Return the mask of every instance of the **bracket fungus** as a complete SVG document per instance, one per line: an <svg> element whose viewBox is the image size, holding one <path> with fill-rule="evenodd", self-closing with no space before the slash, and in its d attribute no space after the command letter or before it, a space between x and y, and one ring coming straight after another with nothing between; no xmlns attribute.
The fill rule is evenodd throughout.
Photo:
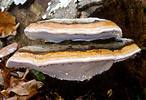
<svg viewBox="0 0 146 100"><path fill-rule="evenodd" d="M120 37L122 36L122 32L120 28L113 22L108 20L96 18L84 18L80 19L53 19L37 22L39 23L33 23L28 26L24 31L26 36L31 39L33 40L38 39L43 39L48 42L56 42L58 43L65 40L80 41L89 41L98 39L102 39L114 37Z"/></svg>
<svg viewBox="0 0 146 100"><path fill-rule="evenodd" d="M25 67L23 68L29 67L36 70L40 71L53 77L54 77L65 80L77 80L82 81L86 79L91 78L97 74L99 74L109 69L112 65L115 62L127 59L128 58L134 54L140 51L139 47L135 44L133 42L131 39L107 39L109 40L104 40L100 43L98 40L94 42L72 42L69 44L53 44L49 45L47 44L43 45L27 46L19 49L7 62L7 67Z"/></svg>
<svg viewBox="0 0 146 100"><path fill-rule="evenodd" d="M116 24L111 21L95 18L86 18L84 19L54 19L31 24L25 29L25 33L29 38L34 39L45 39L46 41L57 42L61 42L62 43L57 43L41 45L28 46L20 48L13 56L8 59L6 66L9 67L24 67L24 68L28 67L42 72L56 78L63 80L70 80L83 81L103 72L108 70L112 65L115 62L121 61L126 59L130 57L136 53L140 51L140 49L131 39L121 38L122 32L120 28ZM67 43L61 41L65 40L74 40Z"/></svg>

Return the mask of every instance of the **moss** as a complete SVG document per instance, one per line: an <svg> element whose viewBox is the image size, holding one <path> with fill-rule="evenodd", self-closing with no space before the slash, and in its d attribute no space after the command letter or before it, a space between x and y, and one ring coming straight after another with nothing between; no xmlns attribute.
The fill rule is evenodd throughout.
<svg viewBox="0 0 146 100"><path fill-rule="evenodd" d="M44 74L38 71L34 70L36 75L37 75L39 81L43 81L44 79Z"/></svg>

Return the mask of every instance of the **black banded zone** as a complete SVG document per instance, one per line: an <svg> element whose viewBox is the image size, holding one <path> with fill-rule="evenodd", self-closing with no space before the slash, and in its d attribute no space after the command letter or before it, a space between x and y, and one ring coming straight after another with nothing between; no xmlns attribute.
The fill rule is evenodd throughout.
<svg viewBox="0 0 146 100"><path fill-rule="evenodd" d="M73 51L80 51L84 52L95 49L105 49L113 51L116 50L120 50L125 47L134 44L134 41L130 39L122 39L110 38L112 39L99 40L87 42L83 41L71 41L68 43L67 44L63 43L52 44L38 45L31 46L25 47L20 49L19 52L23 52L26 53L24 52L35 54L45 54L55 52Z"/></svg>

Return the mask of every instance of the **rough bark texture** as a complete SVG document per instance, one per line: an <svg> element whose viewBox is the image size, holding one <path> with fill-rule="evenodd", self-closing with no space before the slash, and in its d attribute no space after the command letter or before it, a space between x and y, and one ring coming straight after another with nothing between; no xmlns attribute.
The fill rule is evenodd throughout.
<svg viewBox="0 0 146 100"><path fill-rule="evenodd" d="M122 28L123 32L123 37L128 38L129 38L133 39L138 46L142 49L141 53L137 55L134 59L125 61L123 62L124 66L126 66L129 70L133 72L133 74L141 80L141 85L142 83L145 88L146 84L146 48L146 10L142 5L141 1L137 0L109 0L102 9L98 10L98 9L93 13L89 16L92 17L98 17L108 19L113 21L119 25Z"/></svg>
<svg viewBox="0 0 146 100"><path fill-rule="evenodd" d="M28 45L38 44L42 44L44 43L43 40L36 40L34 41L27 38L24 33L24 30L30 23L40 21L38 20L42 20L42 16L45 12L46 9L48 5L47 3L51 0L29 0L31 1L27 0L29 1L24 5L23 6L19 5L19 6L12 5L10 10L9 10L11 14L15 16L18 23L19 21L20 23L20 25L18 29L17 34L15 38L10 40L11 41L7 41L7 45L8 44L14 41L17 41L19 45L19 47L22 47Z"/></svg>
<svg viewBox="0 0 146 100"><path fill-rule="evenodd" d="M128 38L132 38L140 47L142 46L146 46L146 40L145 42L146 36L145 37L146 29L146 23L144 19L144 8L142 7L142 3L138 0L120 0L110 0L103 6L105 7L99 10L99 8L88 17L96 17L108 19L113 21L119 25L122 28L123 32L123 37Z"/></svg>

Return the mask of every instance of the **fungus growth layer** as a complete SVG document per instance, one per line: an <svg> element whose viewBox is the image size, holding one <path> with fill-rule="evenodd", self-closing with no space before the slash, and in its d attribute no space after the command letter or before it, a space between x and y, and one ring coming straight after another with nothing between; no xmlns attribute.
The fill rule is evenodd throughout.
<svg viewBox="0 0 146 100"><path fill-rule="evenodd" d="M118 61L127 59L128 58L134 54L140 51L139 47L135 44L133 42L131 39L125 39L114 38L110 39L100 40L89 42L76 42L70 41L70 43L65 43L65 42L57 44L40 45L28 46L24 47L20 49L9 59L7 63L7 67L29 67L33 69L37 70L56 78L67 80L78 80L82 81L86 79L90 78L97 74L99 74L107 70L111 67L113 63Z"/></svg>

